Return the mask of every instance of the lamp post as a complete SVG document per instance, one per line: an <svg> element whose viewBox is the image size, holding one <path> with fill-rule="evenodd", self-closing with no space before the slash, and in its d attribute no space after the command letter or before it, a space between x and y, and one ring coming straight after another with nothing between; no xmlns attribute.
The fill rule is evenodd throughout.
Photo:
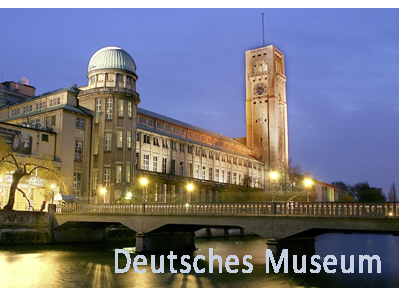
<svg viewBox="0 0 400 299"><path fill-rule="evenodd" d="M193 184L189 183L187 186L187 189L189 193L189 197L188 195L189 199L188 202L191 202L191 193L194 187Z"/></svg>
<svg viewBox="0 0 400 299"><path fill-rule="evenodd" d="M145 211L145 186L146 186L148 182L147 178L143 178L145 177L141 178L140 182L143 187L143 196L142 200L143 210L143 214Z"/></svg>
<svg viewBox="0 0 400 299"><path fill-rule="evenodd" d="M310 187L312 184L312 180L308 178L307 177L304 181L304 183L307 188L307 202L311 201L310 200Z"/></svg>
<svg viewBox="0 0 400 299"><path fill-rule="evenodd" d="M103 204L105 204L105 198L106 190L107 189L103 188L102 187L101 192L103 195Z"/></svg>
<svg viewBox="0 0 400 299"><path fill-rule="evenodd" d="M270 175L272 187L273 197L272 201L274 202L275 200L275 189L273 184L276 179L277 179L278 175L278 173L274 171L273 171L269 173L271 174Z"/></svg>
<svg viewBox="0 0 400 299"><path fill-rule="evenodd" d="M51 185L52 193L52 200L51 204L55 203L54 202L55 190L56 186L53 184Z"/></svg>

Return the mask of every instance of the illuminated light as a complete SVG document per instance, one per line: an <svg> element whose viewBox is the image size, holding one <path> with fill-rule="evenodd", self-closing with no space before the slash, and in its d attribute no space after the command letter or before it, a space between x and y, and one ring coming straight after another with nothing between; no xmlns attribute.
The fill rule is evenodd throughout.
<svg viewBox="0 0 400 299"><path fill-rule="evenodd" d="M149 181L145 178L141 178L140 182L142 185L146 185L148 182Z"/></svg>
<svg viewBox="0 0 400 299"><path fill-rule="evenodd" d="M190 191L192 191L194 187L193 184L188 184L187 186L187 190Z"/></svg>
<svg viewBox="0 0 400 299"><path fill-rule="evenodd" d="M53 183L51 186L51 189L55 189L56 187Z"/></svg>
<svg viewBox="0 0 400 299"><path fill-rule="evenodd" d="M106 193L106 189L104 188L102 188L101 191L102 194L105 194Z"/></svg>
<svg viewBox="0 0 400 299"><path fill-rule="evenodd" d="M271 179L273 179L273 180L277 178L278 177L278 173L276 172L271 172L270 175Z"/></svg>
<svg viewBox="0 0 400 299"><path fill-rule="evenodd" d="M187 203L184 205L187 207L189 207L189 204Z"/></svg>
<svg viewBox="0 0 400 299"><path fill-rule="evenodd" d="M391 212L389 212L389 216L393 216L393 213Z"/></svg>
<svg viewBox="0 0 400 299"><path fill-rule="evenodd" d="M132 197L132 193L130 192L128 192L126 196L127 199L131 199Z"/></svg>
<svg viewBox="0 0 400 299"><path fill-rule="evenodd" d="M310 179L305 179L304 183L306 187L308 187L312 185L312 180Z"/></svg>

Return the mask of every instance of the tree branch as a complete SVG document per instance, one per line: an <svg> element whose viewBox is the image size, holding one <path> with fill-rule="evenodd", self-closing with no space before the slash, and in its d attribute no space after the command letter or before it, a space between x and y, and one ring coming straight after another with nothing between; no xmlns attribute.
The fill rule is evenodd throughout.
<svg viewBox="0 0 400 299"><path fill-rule="evenodd" d="M15 189L22 193L23 197L27 200L29 207L33 209L31 210L34 211L33 205L32 207L31 204L28 198L27 197L27 196L24 191L19 188L17 188Z"/></svg>

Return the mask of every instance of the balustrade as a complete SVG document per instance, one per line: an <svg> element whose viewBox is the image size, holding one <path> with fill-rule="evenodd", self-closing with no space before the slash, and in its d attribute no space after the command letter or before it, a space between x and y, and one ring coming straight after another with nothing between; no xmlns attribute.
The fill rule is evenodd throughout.
<svg viewBox="0 0 400 299"><path fill-rule="evenodd" d="M368 204L350 203L313 203L291 202L266 202L261 203L188 203L184 204L162 203L130 204L66 204L57 207L56 213L82 213L105 214L146 214L153 215L162 214L175 215L196 214L203 215L205 214L249 216L286 215L291 216L300 216L304 215L311 216L342 217L399 217L399 207L398 203L372 203Z"/></svg>

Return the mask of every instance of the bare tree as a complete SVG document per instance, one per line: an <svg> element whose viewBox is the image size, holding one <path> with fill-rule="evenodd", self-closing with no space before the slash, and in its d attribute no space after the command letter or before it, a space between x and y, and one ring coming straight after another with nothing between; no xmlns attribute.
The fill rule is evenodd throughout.
<svg viewBox="0 0 400 299"><path fill-rule="evenodd" d="M301 169L299 165L293 163L292 159L289 159L288 163L281 160L277 162L277 169L275 170L278 174L278 182L277 180L278 189L282 190L283 194L287 194L285 193L290 192L296 191L295 192L303 190L304 188L303 184L299 181L303 178Z"/></svg>
<svg viewBox="0 0 400 299"><path fill-rule="evenodd" d="M34 157L26 156L21 156L11 151L10 147L6 143L0 135L0 172L7 172L12 173L12 181L10 186L8 203L3 209L9 210L13 210L15 201L16 191L19 191L26 200L30 203L27 196L24 191L17 187L22 178L33 175L44 180L58 181L65 187L66 176L54 167L49 156Z"/></svg>

